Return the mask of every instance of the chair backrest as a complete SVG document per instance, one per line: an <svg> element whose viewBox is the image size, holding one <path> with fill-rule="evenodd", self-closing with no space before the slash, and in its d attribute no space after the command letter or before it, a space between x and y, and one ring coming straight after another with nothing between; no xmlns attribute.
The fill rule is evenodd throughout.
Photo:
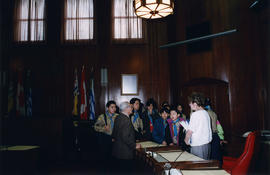
<svg viewBox="0 0 270 175"><path fill-rule="evenodd" d="M248 171L251 161L255 151L257 151L255 147L256 147L256 137L257 139L260 133L259 131L254 131L249 134L246 140L244 151L241 155L237 160L237 164L236 165L232 170L232 174L239 175L246 175Z"/></svg>

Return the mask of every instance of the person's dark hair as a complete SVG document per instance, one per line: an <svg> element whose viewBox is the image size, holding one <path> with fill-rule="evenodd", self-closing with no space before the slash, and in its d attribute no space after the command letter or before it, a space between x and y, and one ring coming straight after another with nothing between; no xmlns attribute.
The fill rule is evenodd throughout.
<svg viewBox="0 0 270 175"><path fill-rule="evenodd" d="M185 112L184 111L184 109L183 104L179 103L177 103L176 107L178 110L178 106L181 106L182 107L182 111L178 111L181 113Z"/></svg>
<svg viewBox="0 0 270 175"><path fill-rule="evenodd" d="M205 98L203 94L201 93L193 92L188 98L188 102L191 103L195 103L199 106L204 107L205 105Z"/></svg>
<svg viewBox="0 0 270 175"><path fill-rule="evenodd" d="M180 114L180 110L179 112L176 107L171 107L170 110L171 111L169 112L174 111L178 114Z"/></svg>
<svg viewBox="0 0 270 175"><path fill-rule="evenodd" d="M138 98L133 98L130 100L130 104L134 104L136 101L140 101L138 102L141 103L141 100Z"/></svg>
<svg viewBox="0 0 270 175"><path fill-rule="evenodd" d="M163 107L169 105L168 101L163 101L161 105L161 107Z"/></svg>
<svg viewBox="0 0 270 175"><path fill-rule="evenodd" d="M170 112L167 108L163 108L160 110L160 114L163 114L161 113L166 112L168 115Z"/></svg>
<svg viewBox="0 0 270 175"><path fill-rule="evenodd" d="M119 114L120 114L120 110L119 106L116 105L116 113Z"/></svg>
<svg viewBox="0 0 270 175"><path fill-rule="evenodd" d="M203 105L208 106L208 105L211 106L211 102L210 98L206 98L205 100L205 104Z"/></svg>
<svg viewBox="0 0 270 175"><path fill-rule="evenodd" d="M167 108L169 111L171 107L170 105L165 105L161 107L163 108Z"/></svg>
<svg viewBox="0 0 270 175"><path fill-rule="evenodd" d="M112 100L108 101L106 104L106 106L108 109L111 104L115 104L116 106L116 102Z"/></svg>
<svg viewBox="0 0 270 175"><path fill-rule="evenodd" d="M181 103L177 103L176 107L181 106L183 109L183 105Z"/></svg>
<svg viewBox="0 0 270 175"><path fill-rule="evenodd" d="M138 98L133 98L130 100L130 104L134 105L133 104L137 101L139 101L139 108L137 112L141 113L142 111L143 105L140 99ZM134 108L133 111L134 113Z"/></svg>
<svg viewBox="0 0 270 175"><path fill-rule="evenodd" d="M154 109L157 109L157 103L153 100L155 99L151 98L147 100L146 105L147 107L151 105L149 104L152 104Z"/></svg>

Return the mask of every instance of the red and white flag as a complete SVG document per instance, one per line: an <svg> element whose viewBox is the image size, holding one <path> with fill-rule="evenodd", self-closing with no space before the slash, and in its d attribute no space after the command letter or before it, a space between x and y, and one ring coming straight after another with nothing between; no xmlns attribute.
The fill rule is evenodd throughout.
<svg viewBox="0 0 270 175"><path fill-rule="evenodd" d="M22 76L22 72L21 69L18 73L18 82L17 87L16 102L16 115L19 116L25 116L25 106L24 91L23 85L22 80L23 82Z"/></svg>
<svg viewBox="0 0 270 175"><path fill-rule="evenodd" d="M81 120L87 120L87 100L86 89L85 76L85 72L84 67L83 65L81 76L80 92L81 97L80 112L80 116Z"/></svg>

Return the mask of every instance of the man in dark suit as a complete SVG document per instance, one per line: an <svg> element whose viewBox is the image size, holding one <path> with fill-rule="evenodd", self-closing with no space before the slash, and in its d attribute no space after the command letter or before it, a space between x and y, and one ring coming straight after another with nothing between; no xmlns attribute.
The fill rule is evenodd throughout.
<svg viewBox="0 0 270 175"><path fill-rule="evenodd" d="M135 139L135 134L133 126L129 117L129 116L132 112L132 108L131 104L127 102L124 102L120 104L120 115L115 119L114 128L112 133L113 141L114 141L113 146L112 155L117 159L115 167L121 172L126 174L133 171L132 168L134 152L136 148L140 148L141 146L140 144L136 144Z"/></svg>

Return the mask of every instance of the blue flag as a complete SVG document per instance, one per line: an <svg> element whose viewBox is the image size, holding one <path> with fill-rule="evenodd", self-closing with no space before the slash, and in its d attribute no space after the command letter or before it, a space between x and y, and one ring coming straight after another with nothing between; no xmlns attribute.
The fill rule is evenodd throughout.
<svg viewBox="0 0 270 175"><path fill-rule="evenodd" d="M94 120L95 118L95 103L94 88L94 79L91 79L90 82L91 82L91 86L89 96L90 96L89 99L90 109L89 107L90 111L89 114L90 114L89 118L90 120Z"/></svg>
<svg viewBox="0 0 270 175"><path fill-rule="evenodd" d="M31 80L31 71L29 70L27 71L26 80L26 87L25 91L26 97L26 116L28 117L32 117L32 95Z"/></svg>

